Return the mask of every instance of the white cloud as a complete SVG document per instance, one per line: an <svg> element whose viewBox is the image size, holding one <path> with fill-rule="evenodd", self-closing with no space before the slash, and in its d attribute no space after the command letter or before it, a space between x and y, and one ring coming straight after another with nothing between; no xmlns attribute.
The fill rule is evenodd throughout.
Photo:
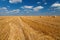
<svg viewBox="0 0 60 40"><path fill-rule="evenodd" d="M21 4L22 0L9 0L10 3L16 3L20 2Z"/></svg>
<svg viewBox="0 0 60 40"><path fill-rule="evenodd" d="M32 9L34 7L32 6L24 6L21 8L25 9L24 8L28 9Z"/></svg>
<svg viewBox="0 0 60 40"><path fill-rule="evenodd" d="M60 3L56 3L52 4L51 8L52 7L60 7Z"/></svg>
<svg viewBox="0 0 60 40"><path fill-rule="evenodd" d="M9 11L9 12L14 13L19 13L20 11L20 9L17 9L13 10Z"/></svg>
<svg viewBox="0 0 60 40"><path fill-rule="evenodd" d="M8 9L5 7L4 7L0 8L1 13L3 10L5 12L6 11L7 13Z"/></svg>
<svg viewBox="0 0 60 40"><path fill-rule="evenodd" d="M57 2L53 4L52 3L51 8L54 8L54 10L60 10L60 3L58 2Z"/></svg>
<svg viewBox="0 0 60 40"><path fill-rule="evenodd" d="M4 10L8 8L5 7L4 7L0 8L0 9L4 9Z"/></svg>
<svg viewBox="0 0 60 40"><path fill-rule="evenodd" d="M3 7L1 8L0 9L0 15L3 14L1 15L6 15L9 14L7 15L11 14L15 14L20 13L21 10L20 9L8 10L7 7Z"/></svg>
<svg viewBox="0 0 60 40"><path fill-rule="evenodd" d="M6 15L8 11L7 7L1 7L0 10L0 15Z"/></svg>
<svg viewBox="0 0 60 40"><path fill-rule="evenodd" d="M39 6L36 7L32 9L35 11L37 11L44 8L45 7Z"/></svg>
<svg viewBox="0 0 60 40"><path fill-rule="evenodd" d="M28 13L34 12L33 11L33 7L35 6L29 6L25 5L21 7L23 10L23 12Z"/></svg>
<svg viewBox="0 0 60 40"><path fill-rule="evenodd" d="M25 10L27 10L27 11L32 9L33 11L37 11L43 9L45 7L41 6L36 6L38 7L30 6L22 6L21 8Z"/></svg>

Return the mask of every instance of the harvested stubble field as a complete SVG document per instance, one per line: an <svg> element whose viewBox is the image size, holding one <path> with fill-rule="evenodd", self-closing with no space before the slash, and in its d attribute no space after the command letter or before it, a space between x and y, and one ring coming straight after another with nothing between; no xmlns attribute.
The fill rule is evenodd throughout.
<svg viewBox="0 0 60 40"><path fill-rule="evenodd" d="M60 40L60 16L0 16L0 40Z"/></svg>

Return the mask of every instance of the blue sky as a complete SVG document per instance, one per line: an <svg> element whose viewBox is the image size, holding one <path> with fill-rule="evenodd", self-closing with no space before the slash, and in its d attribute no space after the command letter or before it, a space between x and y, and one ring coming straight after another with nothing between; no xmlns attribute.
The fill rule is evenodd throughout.
<svg viewBox="0 0 60 40"><path fill-rule="evenodd" d="M60 0L0 0L0 16L7 15L5 16L10 15L60 15Z"/></svg>

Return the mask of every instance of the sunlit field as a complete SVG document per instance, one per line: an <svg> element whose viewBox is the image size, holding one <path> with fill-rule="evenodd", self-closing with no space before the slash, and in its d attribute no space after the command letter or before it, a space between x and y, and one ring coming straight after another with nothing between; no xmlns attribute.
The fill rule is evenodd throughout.
<svg viewBox="0 0 60 40"><path fill-rule="evenodd" d="M0 16L0 40L60 40L60 16Z"/></svg>

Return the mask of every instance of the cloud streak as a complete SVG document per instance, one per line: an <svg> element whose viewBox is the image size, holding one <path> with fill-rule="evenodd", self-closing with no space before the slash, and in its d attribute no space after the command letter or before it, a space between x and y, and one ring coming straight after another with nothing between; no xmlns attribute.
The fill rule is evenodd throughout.
<svg viewBox="0 0 60 40"><path fill-rule="evenodd" d="M35 11L38 11L44 8L43 6L38 6L32 9Z"/></svg>
<svg viewBox="0 0 60 40"><path fill-rule="evenodd" d="M26 6L26 5L21 8L26 9L32 9L34 7L32 6Z"/></svg>
<svg viewBox="0 0 60 40"><path fill-rule="evenodd" d="M18 3L18 2L22 3L22 0L9 0L10 3Z"/></svg>
<svg viewBox="0 0 60 40"><path fill-rule="evenodd" d="M52 7L60 7L60 3L56 3L52 4L51 8Z"/></svg>

